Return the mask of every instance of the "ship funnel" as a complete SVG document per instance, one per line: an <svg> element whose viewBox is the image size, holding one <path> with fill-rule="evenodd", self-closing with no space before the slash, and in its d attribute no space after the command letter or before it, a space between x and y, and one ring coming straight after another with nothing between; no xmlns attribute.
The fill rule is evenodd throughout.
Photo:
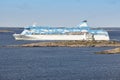
<svg viewBox="0 0 120 80"><path fill-rule="evenodd" d="M87 20L85 20L80 24L77 26L81 27L88 27L87 22Z"/></svg>

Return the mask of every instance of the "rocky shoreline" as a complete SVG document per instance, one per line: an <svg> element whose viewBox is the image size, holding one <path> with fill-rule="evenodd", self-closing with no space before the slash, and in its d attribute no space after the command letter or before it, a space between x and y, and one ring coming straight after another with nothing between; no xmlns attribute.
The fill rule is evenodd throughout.
<svg viewBox="0 0 120 80"><path fill-rule="evenodd" d="M58 42L43 42L35 43L27 44L23 44L20 46L27 47L40 47L38 46L43 47L41 46L48 47L50 46L55 47L103 47L112 46L117 47L115 46L120 46L120 42L112 41L60 41Z"/></svg>
<svg viewBox="0 0 120 80"><path fill-rule="evenodd" d="M25 44L19 46L23 47L120 47L120 42L114 41L61 41L59 42L43 42L37 43ZM112 49L99 52L95 52L98 54L119 54L120 52L120 48L114 48L116 49Z"/></svg>
<svg viewBox="0 0 120 80"><path fill-rule="evenodd" d="M120 47L120 42L114 41L56 41L58 42L54 41L56 42L40 42L27 44L15 45L9 45L5 47Z"/></svg>
<svg viewBox="0 0 120 80"><path fill-rule="evenodd" d="M118 48L107 50L102 51L98 52L94 52L97 54L116 54L120 53L120 42L116 41L56 41L58 42L54 41L56 42L41 42L26 44L17 45L13 45L1 46L2 47L9 47L10 48L15 47L13 48L22 47L118 47Z"/></svg>
<svg viewBox="0 0 120 80"><path fill-rule="evenodd" d="M105 50L100 52L94 52L97 54L120 54L120 47L112 49L109 50Z"/></svg>

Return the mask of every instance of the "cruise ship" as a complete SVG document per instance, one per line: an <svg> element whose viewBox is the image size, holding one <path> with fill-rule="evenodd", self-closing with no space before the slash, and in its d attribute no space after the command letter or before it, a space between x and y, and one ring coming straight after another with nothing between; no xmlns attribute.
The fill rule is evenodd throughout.
<svg viewBox="0 0 120 80"><path fill-rule="evenodd" d="M74 27L57 27L41 26L35 26L37 25L29 26L25 27L23 31L19 34L14 33L16 34L13 34L13 35L16 41L17 40L108 40L106 41L110 40L109 37L109 35L107 31L100 29L96 29L92 28L87 25L87 21L86 20L84 21L80 24Z"/></svg>

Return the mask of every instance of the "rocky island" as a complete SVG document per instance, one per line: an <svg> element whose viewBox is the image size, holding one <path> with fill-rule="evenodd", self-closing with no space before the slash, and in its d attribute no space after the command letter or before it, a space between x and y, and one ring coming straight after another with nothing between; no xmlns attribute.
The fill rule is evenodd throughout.
<svg viewBox="0 0 120 80"><path fill-rule="evenodd" d="M55 41L51 42L42 42L32 43L26 44L14 45L10 45L6 47L111 47L109 46L114 47L120 47L120 42L114 41Z"/></svg>
<svg viewBox="0 0 120 80"><path fill-rule="evenodd" d="M120 53L120 42L116 41L55 41L51 42L39 42L26 44L14 45L0 46L3 47L15 47L13 48L18 47L118 47L118 48L107 50L106 50L99 52L94 52L97 54L113 54Z"/></svg>
<svg viewBox="0 0 120 80"><path fill-rule="evenodd" d="M116 54L120 53L120 46L120 42L114 41L61 41L59 42L42 42L38 43L24 44L19 46L24 47L119 47L119 48L112 49L99 52L95 52L98 54Z"/></svg>
<svg viewBox="0 0 120 80"><path fill-rule="evenodd" d="M0 30L0 32L12 32L14 31L6 30Z"/></svg>
<svg viewBox="0 0 120 80"><path fill-rule="evenodd" d="M100 52L96 52L96 54L120 54L120 47L112 49L108 50L105 50Z"/></svg>
<svg viewBox="0 0 120 80"><path fill-rule="evenodd" d="M36 47L39 46L37 47L42 46L47 46L45 47L49 46L60 47L99 47L112 46L120 46L120 42L112 41L61 41L57 42L42 42L38 43L24 44L20 46L27 47Z"/></svg>

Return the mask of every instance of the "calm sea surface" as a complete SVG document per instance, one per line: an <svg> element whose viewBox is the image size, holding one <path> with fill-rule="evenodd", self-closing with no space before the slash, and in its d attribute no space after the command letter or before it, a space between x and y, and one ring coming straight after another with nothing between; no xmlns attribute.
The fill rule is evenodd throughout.
<svg viewBox="0 0 120 80"><path fill-rule="evenodd" d="M79 48L61 47L44 47L24 48L7 48L1 47L0 50L0 80L120 80L120 54L103 55L99 54L94 54L94 52L104 50L114 48L112 47L83 47ZM8 28L0 28L0 29L4 29L11 30L14 32L4 33L0 33L0 46L15 44L18 44L35 42L37 41L15 41L13 37L12 36L13 33L16 32L18 33L22 31L22 29ZM112 40L116 40L120 41L120 36L119 38L120 32L120 28L110 28L105 30L109 30L110 37Z"/></svg>

